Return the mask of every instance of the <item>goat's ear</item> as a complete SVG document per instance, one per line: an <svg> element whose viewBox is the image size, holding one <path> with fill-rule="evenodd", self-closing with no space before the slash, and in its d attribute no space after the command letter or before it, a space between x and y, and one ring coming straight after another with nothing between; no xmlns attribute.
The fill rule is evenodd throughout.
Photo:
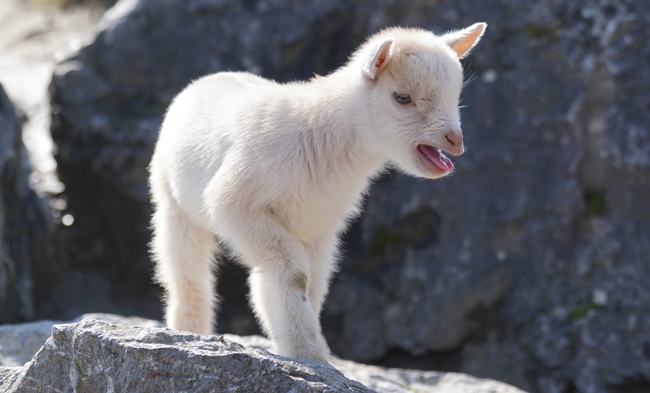
<svg viewBox="0 0 650 393"><path fill-rule="evenodd" d="M366 59L366 62L363 67L363 74L368 78L372 80L377 80L385 69L390 59L392 51L391 50L393 42L393 38L388 38L375 48Z"/></svg>
<svg viewBox="0 0 650 393"><path fill-rule="evenodd" d="M450 46L453 51L457 54L459 58L463 58L468 55L471 49L477 44L484 33L487 26L483 21L479 23L476 23L462 30L450 32L442 36L441 37L446 44Z"/></svg>

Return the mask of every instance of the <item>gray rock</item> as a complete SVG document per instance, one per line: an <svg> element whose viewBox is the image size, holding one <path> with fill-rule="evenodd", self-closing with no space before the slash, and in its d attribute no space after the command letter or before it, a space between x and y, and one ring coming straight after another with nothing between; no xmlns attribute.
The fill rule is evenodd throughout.
<svg viewBox="0 0 650 393"><path fill-rule="evenodd" d="M21 167L21 123L16 115L16 111L3 89L0 86L0 174L1 178L0 189L0 236L0 300L0 319L6 322L21 318L25 319L33 316L34 312L28 261L22 259L14 260L15 252L11 252L10 244L5 240L5 235L12 220L8 217L13 207L4 201L10 197L10 190L5 184L12 185L25 179L20 179Z"/></svg>
<svg viewBox="0 0 650 393"><path fill-rule="evenodd" d="M650 180L650 39L650 3L642 0L508 1L369 2L316 1L297 4L282 0L263 2L219 1L120 1L102 22L96 40L60 66L52 82L52 99L57 108L52 132L59 149L56 158L76 222L70 259L90 261L134 288L151 277L146 251L148 214L145 170L164 108L174 94L193 78L219 70L244 69L284 81L334 70L365 35L387 25L421 26L439 32L484 20L490 24L486 36L467 62L473 81L463 94L463 122L468 152L455 160L458 170L445 181L422 182L395 173L382 179L369 195L364 214L345 239L347 252L323 313L325 333L334 352L345 358L378 362L400 351L426 359L436 352L455 360L453 369L508 381L528 390L596 392L649 388L650 374L650 263L650 203L648 196ZM248 324L226 320L220 326L227 330L253 323ZM221 285L235 285L237 280L225 274Z"/></svg>
<svg viewBox="0 0 650 393"><path fill-rule="evenodd" d="M53 326L59 324L77 322L88 319L109 323L113 325L137 327L165 327L161 322L137 317L126 317L113 314L101 313L94 313L90 314L85 314L67 322L61 321L44 320L26 323L0 325L0 367L10 367L21 366L28 362L37 352L43 345L47 339L51 334Z"/></svg>
<svg viewBox="0 0 650 393"><path fill-rule="evenodd" d="M416 354L453 350L461 360L458 370L485 377L496 378L530 390L596 392L650 388L649 242L650 234L650 111L650 69L642 65L650 58L648 3L637 1L580 1L567 4L544 2L509 2L507 7L483 1L462 17L489 18L488 34L470 58L477 79L464 92L463 124L469 151L457 160L457 173L445 182L419 182L395 173L386 179L369 195L366 212L348 240L349 253L334 284L324 318L344 325L328 337L336 352L345 357L368 360L397 346ZM443 1L438 12L462 8Z"/></svg>
<svg viewBox="0 0 650 393"><path fill-rule="evenodd" d="M518 389L500 382L484 379L480 379L464 374L449 372L424 371L395 368L387 368L362 364L334 357L330 363L350 379L361 382L366 386L378 392L403 392L407 391L429 393L447 392L462 393L479 392L483 393L493 392L515 393L522 391ZM224 338L241 344L249 348L259 348L271 351L272 345L270 340L260 336L240 336L225 334Z"/></svg>
<svg viewBox="0 0 650 393"><path fill-rule="evenodd" d="M320 392L417 392L517 393L521 390L494 381L480 380L461 374L389 369L334 359L333 365L312 361L298 361L270 354L265 349L270 347L270 341L262 337L216 336L201 336L152 327L157 322L105 314L87 315L78 323L53 326L51 321L0 327L0 345L3 349L3 360L19 351L23 358L31 351L33 359L20 367L8 367L4 361L0 370L0 390L4 392L41 391L71 391L84 392L117 391L157 392L163 391ZM38 352L33 348L19 349L15 342L35 341L39 337L43 346ZM95 318L117 322L111 325ZM355 379L369 386L372 390L350 379ZM16 350L5 350L7 343ZM134 323L144 327L129 327Z"/></svg>
<svg viewBox="0 0 650 393"><path fill-rule="evenodd" d="M42 320L42 321L28 323L0 325L0 366L5 367L15 367L22 366L29 361L42 346L50 334L53 326L61 321Z"/></svg>
<svg viewBox="0 0 650 393"><path fill-rule="evenodd" d="M45 219L43 202L29 186L28 179L31 172L21 137L22 122L16 114L16 110L0 85L0 323L14 322L27 320L35 316L34 297L47 293L50 284L42 278L56 274L56 264L51 260L53 244L49 242L52 224ZM34 288L34 282L42 283L42 287Z"/></svg>

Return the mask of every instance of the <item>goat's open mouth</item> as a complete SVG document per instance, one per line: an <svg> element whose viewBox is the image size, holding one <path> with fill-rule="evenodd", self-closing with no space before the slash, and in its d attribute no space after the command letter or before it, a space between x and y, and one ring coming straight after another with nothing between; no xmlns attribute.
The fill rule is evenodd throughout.
<svg viewBox="0 0 650 393"><path fill-rule="evenodd" d="M421 144L417 146L417 149L422 156L430 163L445 173L450 172L454 169L454 165L452 161L443 154L440 149L432 146Z"/></svg>

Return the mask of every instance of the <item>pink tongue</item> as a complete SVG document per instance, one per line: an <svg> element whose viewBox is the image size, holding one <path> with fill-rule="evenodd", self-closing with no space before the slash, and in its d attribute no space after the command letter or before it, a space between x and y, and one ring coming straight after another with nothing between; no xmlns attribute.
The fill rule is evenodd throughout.
<svg viewBox="0 0 650 393"><path fill-rule="evenodd" d="M425 145L419 145L418 148L425 156L430 162L439 168L446 172L453 170L454 166L451 160L441 153L438 149L431 146Z"/></svg>

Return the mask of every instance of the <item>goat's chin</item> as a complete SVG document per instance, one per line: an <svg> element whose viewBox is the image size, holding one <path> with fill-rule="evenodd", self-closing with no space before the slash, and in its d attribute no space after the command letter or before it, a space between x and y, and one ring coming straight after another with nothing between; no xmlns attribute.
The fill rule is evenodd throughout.
<svg viewBox="0 0 650 393"><path fill-rule="evenodd" d="M398 169L407 174L414 177L428 179L438 179L448 175L453 171L444 171L429 162L424 160L418 155L414 155L408 160L399 160L393 159L392 161L394 166Z"/></svg>
<svg viewBox="0 0 650 393"><path fill-rule="evenodd" d="M421 178L431 179L437 179L445 177L452 173L452 171L444 171L434 166L429 163L418 163L418 170L412 174Z"/></svg>

